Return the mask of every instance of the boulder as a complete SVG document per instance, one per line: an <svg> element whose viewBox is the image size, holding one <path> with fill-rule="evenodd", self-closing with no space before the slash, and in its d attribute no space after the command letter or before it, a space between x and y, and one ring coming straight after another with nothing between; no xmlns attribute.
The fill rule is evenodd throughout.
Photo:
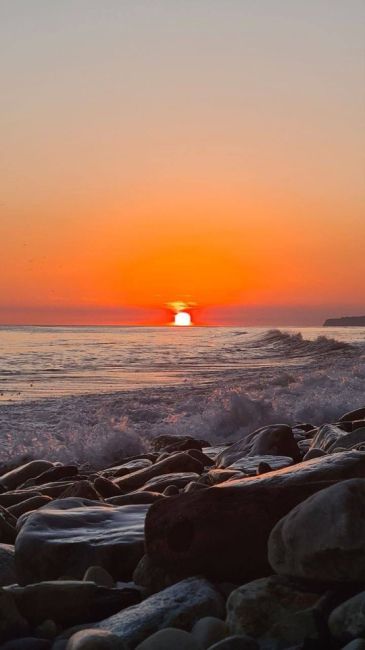
<svg viewBox="0 0 365 650"><path fill-rule="evenodd" d="M319 640L319 635L314 607L321 597L316 593L299 591L276 576L266 577L243 585L231 593L227 602L227 616L226 623L231 634L246 634L256 639L260 639L260 645L273 644L268 647L289 647L301 642L305 639Z"/></svg>
<svg viewBox="0 0 365 650"><path fill-rule="evenodd" d="M144 491L136 491L123 495L121 495L108 498L105 501L110 504L114 505L118 505L147 504L151 504L163 498L163 494L158 492Z"/></svg>
<svg viewBox="0 0 365 650"><path fill-rule="evenodd" d="M267 464L272 471L293 465L293 458L286 456L260 455L262 456L250 456L245 458L241 458L227 467L227 470L232 470L241 472L245 474L254 476L255 474L263 472L258 472L260 465L263 463Z"/></svg>
<svg viewBox="0 0 365 650"><path fill-rule="evenodd" d="M364 407L345 413L344 415L340 417L339 422L355 421L356 420L365 419L365 407Z"/></svg>
<svg viewBox="0 0 365 650"><path fill-rule="evenodd" d="M0 544L0 586L3 586L15 583L17 581L15 569L15 553L13 545L4 544Z"/></svg>
<svg viewBox="0 0 365 650"><path fill-rule="evenodd" d="M12 490L26 482L29 479L38 476L49 468L53 467L53 463L43 460L34 460L9 471L0 477L0 485L6 490Z"/></svg>
<svg viewBox="0 0 365 650"><path fill-rule="evenodd" d="M121 478L115 480L115 484L124 492L135 490L143 486L146 482L155 477L174 472L195 472L200 474L203 469L202 463L194 458L186 452L180 452L172 455L146 468L139 470Z"/></svg>
<svg viewBox="0 0 365 650"><path fill-rule="evenodd" d="M147 481L139 490L142 491L156 492L160 493L164 491L167 486L174 485L180 489L184 487L190 482L199 479L199 474L192 472L177 472L173 473L165 474L161 476L157 476Z"/></svg>
<svg viewBox="0 0 365 650"><path fill-rule="evenodd" d="M365 635L365 592L363 591L342 603L332 611L329 617L328 623L331 634L336 638L345 641L351 638L357 637L361 637Z"/></svg>
<svg viewBox="0 0 365 650"><path fill-rule="evenodd" d="M128 580L144 551L144 521L149 505L136 505L116 507L82 499L69 498L56 501L27 516L16 539L15 552L16 569L20 584L27 584L44 580L54 580L63 575L69 575L81 579L90 565L101 566L109 572L114 579Z"/></svg>
<svg viewBox="0 0 365 650"><path fill-rule="evenodd" d="M359 446L360 445L365 444L365 428L361 427L354 430L353 431L342 436L338 442L336 441L328 448L327 453L334 453L339 446L343 449L351 449Z"/></svg>
<svg viewBox="0 0 365 650"><path fill-rule="evenodd" d="M42 495L32 497L12 506L8 507L8 512L10 512L13 516L18 517L27 512L34 511L52 501L50 497Z"/></svg>
<svg viewBox="0 0 365 650"><path fill-rule="evenodd" d="M72 635L65 646L66 650L125 650L125 646L119 637L104 630L89 629L85 629L79 631Z"/></svg>
<svg viewBox="0 0 365 650"><path fill-rule="evenodd" d="M190 634L186 631L173 628L166 628L154 633L137 646L136 650L202 650L202 648Z"/></svg>
<svg viewBox="0 0 365 650"><path fill-rule="evenodd" d="M24 486L24 487L42 485L54 481L58 481L62 480L69 479L78 475L78 470L77 466L73 465L61 465L57 466L54 466L48 469L36 477L28 480Z"/></svg>
<svg viewBox="0 0 365 650"><path fill-rule="evenodd" d="M109 498L115 496L120 496L120 491L113 481L99 475L94 482L94 487L98 494L99 494L104 498Z"/></svg>
<svg viewBox="0 0 365 650"><path fill-rule="evenodd" d="M2 588L0 590L0 643L12 638L24 636L28 631L28 622L22 617L17 608L12 595L8 593Z"/></svg>
<svg viewBox="0 0 365 650"><path fill-rule="evenodd" d="M179 571L181 576L202 574L211 579L236 583L267 575L270 571L267 559L267 542L270 532L277 522L297 505L319 490L352 476L365 476L365 453L356 450L319 458L255 477L227 482L211 488L170 497L157 502L150 507L146 519L146 549L152 563L169 573ZM311 527L307 525L308 538L311 534Z"/></svg>
<svg viewBox="0 0 365 650"><path fill-rule="evenodd" d="M11 506L19 503L27 499L32 497L41 495L39 491L31 490L18 490L14 491L11 491L0 494L0 506L7 508Z"/></svg>
<svg viewBox="0 0 365 650"><path fill-rule="evenodd" d="M340 446L342 443L341 439L346 435L346 431L339 427L333 424L325 424L319 428L316 434L312 439L311 448L321 449L327 453L331 447L334 448L334 446Z"/></svg>
<svg viewBox="0 0 365 650"><path fill-rule="evenodd" d="M293 435L292 429L289 425L283 424L276 424L267 426L259 429L233 444L217 456L216 461L216 467L221 468L229 467L237 461L248 456L267 455L284 456L288 456L294 460L300 460L300 454L298 446Z"/></svg>
<svg viewBox="0 0 365 650"><path fill-rule="evenodd" d="M228 636L228 629L225 622L215 617L210 616L208 617L204 617L197 621L193 627L191 633L193 637L201 648L205 650L211 646L212 644L217 642Z"/></svg>
<svg viewBox="0 0 365 650"><path fill-rule="evenodd" d="M91 500L98 501L98 500L103 501L102 497L90 481L86 480L81 480L73 484L65 489L59 496L60 500L61 499L72 497Z"/></svg>
<svg viewBox="0 0 365 650"><path fill-rule="evenodd" d="M159 451L164 450L169 447L174 451L174 448L178 449L180 452L179 445L184 444L188 445L187 449L199 449L201 450L203 446L209 447L209 442L189 436L182 436L166 434L161 434L152 439L151 444L152 449Z"/></svg>
<svg viewBox="0 0 365 650"><path fill-rule="evenodd" d="M365 479L351 479L332 486L315 494L296 507L277 523L269 536L268 553L270 564L278 574L327 582L353 582L365 580Z"/></svg>
<svg viewBox="0 0 365 650"><path fill-rule="evenodd" d="M145 468L152 466L152 460L147 458L139 458L137 459L131 460L122 464L108 469L103 471L103 475L109 477L113 477L115 478L124 476Z"/></svg>
<svg viewBox="0 0 365 650"><path fill-rule="evenodd" d="M139 643L159 630L168 627L174 627L189 631L196 621L204 616L213 616L222 617L224 613L224 602L218 591L206 580L194 577L180 582L146 599L138 605L134 606L98 623L98 628L105 629L121 637L128 650L133 649Z"/></svg>
<svg viewBox="0 0 365 650"><path fill-rule="evenodd" d="M124 608L139 602L140 598L137 589L120 589L97 586L94 582L76 581L48 581L22 587L15 585L4 588L7 593L11 595L20 614L34 627L46 620L51 618L55 623L66 627L82 623L87 623L98 621L119 611Z"/></svg>

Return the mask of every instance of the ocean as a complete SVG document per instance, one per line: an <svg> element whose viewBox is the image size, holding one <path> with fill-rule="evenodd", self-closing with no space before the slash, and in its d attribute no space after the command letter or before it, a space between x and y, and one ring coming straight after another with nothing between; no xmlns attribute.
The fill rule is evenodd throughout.
<svg viewBox="0 0 365 650"><path fill-rule="evenodd" d="M97 468L126 455L133 455L147 448L151 437L163 433L189 434L215 442L232 441L265 424L272 422L313 422L333 421L344 412L365 405L365 328L217 328L49 327L0 327L0 463L6 463L15 458L39 458L91 464Z"/></svg>

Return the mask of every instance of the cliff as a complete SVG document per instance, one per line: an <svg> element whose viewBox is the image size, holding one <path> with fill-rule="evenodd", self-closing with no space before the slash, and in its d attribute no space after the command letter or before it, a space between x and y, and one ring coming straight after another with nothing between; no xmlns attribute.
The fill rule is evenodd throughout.
<svg viewBox="0 0 365 650"><path fill-rule="evenodd" d="M347 316L349 317L333 318L327 319L324 323L323 327L332 327L337 326L341 327L356 326L360 326L365 327L365 316Z"/></svg>

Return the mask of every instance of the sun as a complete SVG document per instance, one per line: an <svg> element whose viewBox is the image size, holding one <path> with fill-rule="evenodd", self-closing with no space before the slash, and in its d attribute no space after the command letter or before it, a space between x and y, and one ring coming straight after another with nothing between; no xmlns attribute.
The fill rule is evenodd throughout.
<svg viewBox="0 0 365 650"><path fill-rule="evenodd" d="M182 311L177 313L176 312L174 319L174 325L177 326L190 326L191 324L191 317L189 313L187 312Z"/></svg>

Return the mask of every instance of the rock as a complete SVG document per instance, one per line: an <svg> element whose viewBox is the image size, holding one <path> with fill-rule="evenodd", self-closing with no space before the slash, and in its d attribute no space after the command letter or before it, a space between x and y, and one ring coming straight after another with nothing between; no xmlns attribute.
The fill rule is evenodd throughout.
<svg viewBox="0 0 365 650"><path fill-rule="evenodd" d="M340 417L339 422L355 421L356 420L365 419L365 407L364 407L345 413L344 415Z"/></svg>
<svg viewBox="0 0 365 650"><path fill-rule="evenodd" d="M196 641L199 647L206 649L210 647L213 644L228 636L228 629L225 622L215 617L204 617L196 622L192 629L191 634Z"/></svg>
<svg viewBox="0 0 365 650"><path fill-rule="evenodd" d="M191 481L184 487L182 491L185 492L190 492L207 488L207 486L202 483L201 483L198 481Z"/></svg>
<svg viewBox="0 0 365 650"><path fill-rule="evenodd" d="M148 595L155 593L164 589L179 581L178 577L174 573L168 574L162 569L151 564L151 563L147 555L144 555L139 562L133 574L133 580L135 584L144 588Z"/></svg>
<svg viewBox="0 0 365 650"><path fill-rule="evenodd" d="M20 614L17 608L14 600L11 594L7 593L2 587L0 590L0 643L5 641L14 637L24 636L28 631L28 622Z"/></svg>
<svg viewBox="0 0 365 650"><path fill-rule="evenodd" d="M237 461L248 456L267 455L288 456L294 460L300 460L300 455L298 447L293 435L292 429L289 425L281 424L277 424L261 428L233 444L216 457L216 466L219 468L227 468Z"/></svg>
<svg viewBox="0 0 365 650"><path fill-rule="evenodd" d="M179 489L174 485L168 485L163 492L164 497L165 496L169 496L176 495L179 493Z"/></svg>
<svg viewBox="0 0 365 650"><path fill-rule="evenodd" d="M120 636L129 650L158 630L168 627L176 627L180 629L190 630L196 621L203 616L215 616L220 617L224 615L224 601L215 588L208 582L201 578L189 578L151 596L138 605L130 608L98 623L99 628L108 630Z"/></svg>
<svg viewBox="0 0 365 650"><path fill-rule="evenodd" d="M20 614L33 626L38 625L47 619L51 619L56 623L65 627L82 623L88 623L100 620L123 609L139 602L139 595L136 589L112 589L98 586L94 582L74 581L49 581L22 587L15 585L5 588L6 593L11 595Z"/></svg>
<svg viewBox="0 0 365 650"><path fill-rule="evenodd" d="M163 498L163 494L157 492L143 491L136 491L128 494L107 498L105 501L110 504L115 505L120 505L147 504L151 504Z"/></svg>
<svg viewBox="0 0 365 650"><path fill-rule="evenodd" d="M365 650L365 639L358 638L353 640L349 643L344 646L343 646L342 650Z"/></svg>
<svg viewBox="0 0 365 650"><path fill-rule="evenodd" d="M0 586L3 586L15 583L17 581L15 569L14 546L6 544L0 544Z"/></svg>
<svg viewBox="0 0 365 650"><path fill-rule="evenodd" d="M12 490L21 485L26 481L31 478L38 476L43 472L52 467L53 467L53 463L43 460L34 460L9 471L0 477L0 485L4 487L7 490Z"/></svg>
<svg viewBox="0 0 365 650"><path fill-rule="evenodd" d="M341 439L346 433L343 429L338 426L331 424L326 424L319 427L317 432L312 441L311 448L321 449L326 452L332 447L342 444Z"/></svg>
<svg viewBox="0 0 365 650"><path fill-rule="evenodd" d="M152 449L157 451L166 450L166 448L173 448L175 445L178 449L178 445L188 443L189 445L188 449L199 449L201 450L203 446L209 447L209 443L203 440L196 439L190 436L180 436L176 435L162 434L152 439L151 444Z"/></svg>
<svg viewBox="0 0 365 650"><path fill-rule="evenodd" d="M167 574L179 571L181 576L198 574L217 581L244 582L271 573L267 558L267 540L274 525L291 510L309 496L327 486L352 476L365 476L365 452L351 451L312 460L256 477L223 483L216 487L164 499L152 505L147 513L145 529L147 554L153 564L164 569ZM312 524L307 525L307 537L312 537Z"/></svg>
<svg viewBox="0 0 365 650"><path fill-rule="evenodd" d="M14 639L5 643L5 644L1 646L1 650L49 650L51 647L51 642L46 639L31 637L24 637L22 638Z"/></svg>
<svg viewBox="0 0 365 650"><path fill-rule="evenodd" d="M35 631L38 636L42 638L53 639L57 636L60 630L60 626L59 626L51 619L45 619L40 625L36 627Z"/></svg>
<svg viewBox="0 0 365 650"><path fill-rule="evenodd" d="M227 617L226 622L231 634L246 634L256 639L260 639L260 645L265 645L265 641L270 641L273 647L288 647L304 640L304 638L316 640L320 636L317 627L314 606L321 598L317 593L301 592L286 583L276 576L259 579L244 585L233 591L227 600Z"/></svg>
<svg viewBox="0 0 365 650"><path fill-rule="evenodd" d="M237 470L229 469L212 469L199 479L206 484L211 486L220 484L233 479L245 478L245 475L241 472Z"/></svg>
<svg viewBox="0 0 365 650"><path fill-rule="evenodd" d="M118 487L110 480L104 477L98 477L94 482L94 487L97 492L104 498L106 498L120 495L120 491Z"/></svg>
<svg viewBox="0 0 365 650"><path fill-rule="evenodd" d="M125 646L119 637L104 630L88 629L84 629L72 635L68 641L66 646L66 650L125 650Z"/></svg>
<svg viewBox="0 0 365 650"><path fill-rule="evenodd" d="M16 518L4 508L0 506L0 543L9 544L14 544L16 536Z"/></svg>
<svg viewBox="0 0 365 650"><path fill-rule="evenodd" d="M268 556L271 565L277 574L327 582L353 582L365 580L365 479L352 479L334 485L315 494L296 507L277 523L270 535L268 547Z"/></svg>
<svg viewBox="0 0 365 650"><path fill-rule="evenodd" d="M115 586L115 583L112 577L103 567L97 566L92 566L87 569L83 578L84 581L91 581L95 583L100 586L110 587L111 588Z"/></svg>
<svg viewBox="0 0 365 650"><path fill-rule="evenodd" d="M202 650L201 646L196 641L192 636L192 635L185 631L173 628L165 628L165 629L157 631L137 646L136 650Z"/></svg>
<svg viewBox="0 0 365 650"><path fill-rule="evenodd" d="M131 460L122 464L108 469L103 475L112 476L113 478L122 477L135 472L142 469L149 467L153 464L151 459L143 458L144 459L138 458L140 459Z"/></svg>
<svg viewBox="0 0 365 650"><path fill-rule="evenodd" d="M0 505L6 508L19 503L29 498L36 496L40 496L42 494L38 491L32 490L19 490L15 491L11 491L0 494Z"/></svg>
<svg viewBox="0 0 365 650"><path fill-rule="evenodd" d="M177 472L173 473L165 474L161 476L157 476L147 481L139 490L141 491L160 492L164 492L165 488L171 485L175 485L179 489L183 488L190 482L199 479L199 474L192 472Z"/></svg>
<svg viewBox="0 0 365 650"><path fill-rule="evenodd" d="M39 475L35 478L29 479L23 487L30 486L35 486L45 484L49 482L64 480L78 475L78 470L77 466L73 465L63 465L52 467Z"/></svg>
<svg viewBox="0 0 365 650"><path fill-rule="evenodd" d="M189 449L187 453L194 458L203 464L204 468L207 468L215 465L215 463L209 456L205 454L201 451L197 449Z"/></svg>
<svg viewBox="0 0 365 650"><path fill-rule="evenodd" d="M336 638L345 641L351 638L364 636L365 632L365 591L363 591L342 603L332 611L329 617L328 623L331 634Z"/></svg>
<svg viewBox="0 0 365 650"><path fill-rule="evenodd" d="M155 477L175 472L195 472L200 474L203 468L201 463L185 452L181 452L172 455L146 468L135 472L119 479L116 479L115 483L124 492L135 490L143 486L146 482Z"/></svg>
<svg viewBox="0 0 365 650"><path fill-rule="evenodd" d="M65 489L65 491L60 494L59 498L62 499L70 497L74 497L84 499L92 500L94 501L103 500L101 495L97 491L91 482L87 480L83 480L73 484Z"/></svg>
<svg viewBox="0 0 365 650"><path fill-rule="evenodd" d="M108 571L115 579L128 580L144 551L144 521L149 505L139 505L115 507L81 499L69 498L54 501L48 506L28 515L23 524L16 540L15 555L17 573L20 584L27 584L47 580L54 580L65 573L81 579L89 566L96 565L101 566Z"/></svg>
<svg viewBox="0 0 365 650"><path fill-rule="evenodd" d="M316 447L311 447L305 454L303 458L303 462L304 461L310 460L314 458L318 458L323 456L327 453L321 449L315 448Z"/></svg>
<svg viewBox="0 0 365 650"><path fill-rule="evenodd" d="M293 459L290 457L284 456L262 455L260 456L250 456L246 458L241 458L227 468L227 470L232 470L241 472L248 475L255 476L261 463L265 463L269 465L270 470L275 470L287 467L293 464Z"/></svg>
<svg viewBox="0 0 365 650"><path fill-rule="evenodd" d="M23 514L37 509L51 502L53 500L49 497L44 495L39 495L25 500L8 508L8 512L9 512L16 517L18 517Z"/></svg>
<svg viewBox="0 0 365 650"><path fill-rule="evenodd" d="M209 648L209 650L259 650L259 647L256 641L246 635L233 635L226 638L216 643Z"/></svg>
<svg viewBox="0 0 365 650"><path fill-rule="evenodd" d="M339 444L341 448L345 450L350 449L365 443L365 428L358 428L351 432L344 435L340 438L339 443L336 440L328 449L326 453L334 453L338 444Z"/></svg>

